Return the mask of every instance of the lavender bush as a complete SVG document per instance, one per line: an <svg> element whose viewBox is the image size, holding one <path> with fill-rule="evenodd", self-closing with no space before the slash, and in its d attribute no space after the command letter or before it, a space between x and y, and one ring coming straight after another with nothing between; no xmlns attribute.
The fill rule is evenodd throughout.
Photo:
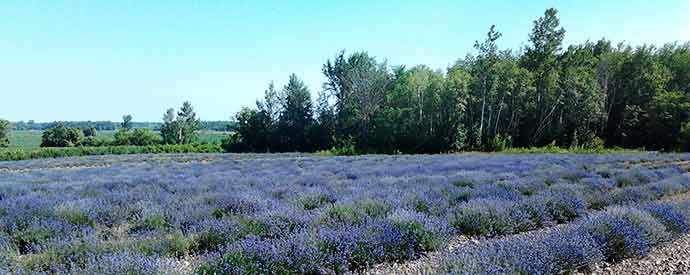
<svg viewBox="0 0 690 275"><path fill-rule="evenodd" d="M109 156L0 162L0 273L113 274L129 273L164 274L174 273L229 274L342 273L365 270L378 263L408 261L430 251L442 250L455 235L466 235L481 239L480 244L462 247L443 268L457 273L550 273L577 269L596 261L644 254L653 246L688 231L687 204L662 204L657 200L690 190L685 164L690 155L650 154L596 155L509 155L467 154L463 155L320 157L287 154L261 155L201 154Z"/></svg>

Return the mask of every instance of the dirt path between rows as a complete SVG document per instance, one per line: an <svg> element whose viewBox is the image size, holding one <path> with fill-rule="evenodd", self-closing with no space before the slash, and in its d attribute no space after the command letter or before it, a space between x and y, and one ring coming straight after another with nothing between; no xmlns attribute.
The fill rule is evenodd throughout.
<svg viewBox="0 0 690 275"><path fill-rule="evenodd" d="M17 168L12 168L0 167L0 172L19 173L23 173L35 171L54 170L72 170L81 169L102 168L106 168L111 167L111 164L103 163L97 163L93 164L83 164L67 165L63 165L44 167Z"/></svg>
<svg viewBox="0 0 690 275"><path fill-rule="evenodd" d="M463 236L457 236L450 240L446 248L438 251L428 253L415 260L399 263L385 263L377 265L359 274L373 275L396 274L433 274L435 269L440 263L444 255L453 251L466 243L472 241L468 238Z"/></svg>
<svg viewBox="0 0 690 275"><path fill-rule="evenodd" d="M604 274L608 275L627 274L633 274L637 275L648 274L690 274L690 234L674 241L653 249L649 255L641 258L630 258L614 264L604 263L592 267L591 274Z"/></svg>

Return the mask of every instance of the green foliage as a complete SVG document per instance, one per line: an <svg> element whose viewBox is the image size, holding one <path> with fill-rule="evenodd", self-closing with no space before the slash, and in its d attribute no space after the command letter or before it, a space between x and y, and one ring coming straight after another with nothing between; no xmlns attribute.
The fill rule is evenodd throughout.
<svg viewBox="0 0 690 275"><path fill-rule="evenodd" d="M75 225L85 225L92 226L94 223L88 215L79 209L61 208L56 211L56 215L64 220L69 223Z"/></svg>
<svg viewBox="0 0 690 275"><path fill-rule="evenodd" d="M83 138L83 135L81 130L77 128L68 128L61 124L60 124L54 128L48 129L43 132L42 136L42 140L41 147L71 147L76 146L80 143Z"/></svg>
<svg viewBox="0 0 690 275"><path fill-rule="evenodd" d="M222 153L223 149L220 145L211 143L206 143L202 144L159 145L141 146L114 146L92 147L49 148L42 148L30 150L20 149L0 149L0 160L6 161L11 160L22 160L44 158L54 158L76 156L99 155L141 154L183 153Z"/></svg>
<svg viewBox="0 0 690 275"><path fill-rule="evenodd" d="M10 144L9 149L23 149L27 150L39 148L41 143L42 135L42 131L26 130L19 131L12 131L9 136ZM95 137L91 137L85 136L78 145L79 146L91 147L110 146L114 146L114 136L118 131L106 131L97 131ZM230 133L226 132L208 131L200 131L199 134L198 143L216 143L220 144ZM160 132L151 130L151 133L157 136L158 143L161 142Z"/></svg>
<svg viewBox="0 0 690 275"><path fill-rule="evenodd" d="M115 145L148 146L153 145L161 143L161 140L160 136L149 129L143 128L139 128L132 130L126 130L124 127L116 132L114 136L114 140L113 144Z"/></svg>
<svg viewBox="0 0 690 275"><path fill-rule="evenodd" d="M217 232L211 231L204 231L195 236L192 250L200 252L207 251L213 251L227 242L227 237L223 234Z"/></svg>
<svg viewBox="0 0 690 275"><path fill-rule="evenodd" d="M132 115L126 114L128 115L124 115L122 119L123 121L120 126L123 129L127 130L131 130L132 128Z"/></svg>
<svg viewBox="0 0 690 275"><path fill-rule="evenodd" d="M10 143L9 139L10 125L9 121L0 119L0 147L8 147Z"/></svg>
<svg viewBox="0 0 690 275"><path fill-rule="evenodd" d="M161 133L164 144L189 144L195 142L198 137L197 132L201 126L201 122L197 117L190 102L186 101L183 104L176 117L174 109L168 109L164 115L163 119L164 123L161 128Z"/></svg>
<svg viewBox="0 0 690 275"><path fill-rule="evenodd" d="M53 237L52 233L49 229L35 228L27 228L14 233L10 241L13 247L21 254L25 254L29 252L34 245L40 244L49 239Z"/></svg>
<svg viewBox="0 0 690 275"><path fill-rule="evenodd" d="M410 243L415 243L417 247L414 247L415 250L420 251L434 251L442 247L444 240L425 228L420 222L408 220L399 220L394 222L395 226L400 230L405 238L410 240L409 244Z"/></svg>
<svg viewBox="0 0 690 275"><path fill-rule="evenodd" d="M332 204L336 201L332 198L324 194L313 194L315 195L310 195L302 197L298 200L298 203L306 210L313 210L321 207L325 205Z"/></svg>
<svg viewBox="0 0 690 275"><path fill-rule="evenodd" d="M221 146L225 152L242 152L244 149L244 145L242 139L242 137L237 133L229 133L221 142Z"/></svg>
<svg viewBox="0 0 690 275"><path fill-rule="evenodd" d="M110 144L108 141L102 138L95 137L91 136L87 136L89 137L86 137L80 141L79 146L95 147L106 146Z"/></svg>
<svg viewBox="0 0 690 275"><path fill-rule="evenodd" d="M226 253L218 262L205 263L195 269L195 274L220 274L224 273L223 266L231 266L239 270L242 270L244 274L263 274L264 269L263 264L258 257L246 255L244 255L238 252Z"/></svg>
<svg viewBox="0 0 690 275"><path fill-rule="evenodd" d="M359 208L352 206L341 205L337 205L327 209L321 218L321 223L331 225L338 225L342 224L355 225L363 223L366 215Z"/></svg>
<svg viewBox="0 0 690 275"><path fill-rule="evenodd" d="M96 137L98 132L97 133L97 129L94 127L90 127L88 128L84 128L83 127L82 132L84 136L85 137Z"/></svg>
<svg viewBox="0 0 690 275"><path fill-rule="evenodd" d="M681 150L686 151L686 152L690 151L690 121L684 123L681 129L681 131L678 142L681 146Z"/></svg>
<svg viewBox="0 0 690 275"><path fill-rule="evenodd" d="M171 227L170 223L167 220L164 216L158 215L154 215L152 216L146 217L138 221L129 231L132 233L136 233L144 231L165 230Z"/></svg>
<svg viewBox="0 0 690 275"><path fill-rule="evenodd" d="M74 242L69 245L58 248L49 248L37 254L28 254L18 260L22 267L29 270L40 271L46 273L55 272L51 269L58 263L70 263L76 267L85 268L89 263L88 258L91 254L99 252L97 247L84 242Z"/></svg>
<svg viewBox="0 0 690 275"><path fill-rule="evenodd" d="M354 139L348 138L350 139L345 139L339 142L335 142L338 144L329 150L323 151L319 151L317 154L325 156L349 156L358 155L358 153L354 143Z"/></svg>
<svg viewBox="0 0 690 275"><path fill-rule="evenodd" d="M393 66L365 52L339 53L324 63L322 72L326 80L314 104L308 88L296 75L291 74L286 85L278 90L272 81L254 108L244 108L236 114L230 128L222 122L201 123L189 102L185 102L178 112L171 108L165 113L162 124L145 125L150 128L160 127L162 144L189 144L198 141L198 130L203 127L228 130L233 133L217 138L226 152L318 152L323 155L348 155L372 153L443 153L470 150L520 152L606 152L617 147L669 151L690 150L690 44L669 43L660 47L645 45L634 48L623 44L615 46L605 39L562 47L566 32L561 26L557 10L550 8L534 21L525 51L499 49L501 34L496 26L491 26L483 38L475 42L473 52L455 62L445 70L434 70L426 66ZM92 128L113 130L117 125L111 122L71 122L68 128L59 123L37 123L30 121L15 123L16 129L39 129L50 126L44 137L44 146L101 146L107 143L93 138ZM151 132L129 132L143 125L132 122L131 115L126 115L115 138L115 145L149 145L159 143ZM0 122L0 147L7 146L7 134ZM73 135L70 126L83 128L86 139Z"/></svg>
<svg viewBox="0 0 690 275"><path fill-rule="evenodd" d="M306 151L311 149L309 143L307 133L313 122L311 97L309 91L304 83L294 74L291 74L287 85L283 89L283 93L284 99L282 111L279 116L277 134L279 142L279 151Z"/></svg>

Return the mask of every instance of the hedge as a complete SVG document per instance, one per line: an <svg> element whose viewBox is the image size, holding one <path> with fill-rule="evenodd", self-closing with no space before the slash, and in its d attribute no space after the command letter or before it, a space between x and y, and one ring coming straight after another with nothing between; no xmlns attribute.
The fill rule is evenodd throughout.
<svg viewBox="0 0 690 275"><path fill-rule="evenodd" d="M0 161L25 160L31 159L69 157L74 156L101 155L141 154L181 153L222 153L223 149L219 144L211 143L205 143L203 144L160 145L138 146L116 146L94 147L75 147L53 148L42 148L26 150L27 149L0 149Z"/></svg>

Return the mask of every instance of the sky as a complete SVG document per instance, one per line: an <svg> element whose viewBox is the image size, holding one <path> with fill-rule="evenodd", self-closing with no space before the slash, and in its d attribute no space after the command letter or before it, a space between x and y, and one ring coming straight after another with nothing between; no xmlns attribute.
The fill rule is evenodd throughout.
<svg viewBox="0 0 690 275"><path fill-rule="evenodd" d="M501 48L519 49L526 46L533 21L551 7L558 9L562 25L566 30L565 45L605 37L615 43L624 41L633 45L690 40L690 0L646 1L638 0L500 1L429 0L423 1L385 0L313 1L130 0L1 0L0 5L0 117L11 121L106 120L119 121L123 114L132 114L135 121L160 121L166 108L179 107L184 100L191 101L202 120L227 120L244 106L252 107L271 81L281 88L292 72L304 80L315 97L324 79L321 73L322 64L343 49L347 52L364 51L392 65L427 65L436 69L444 69L458 59L472 53L474 41L483 39L489 27L494 24L503 35L498 43Z"/></svg>

